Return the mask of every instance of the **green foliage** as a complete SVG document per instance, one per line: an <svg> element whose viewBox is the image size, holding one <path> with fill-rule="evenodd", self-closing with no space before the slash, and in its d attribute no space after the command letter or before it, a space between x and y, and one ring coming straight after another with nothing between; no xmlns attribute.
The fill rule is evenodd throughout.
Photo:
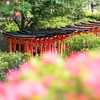
<svg viewBox="0 0 100 100"><path fill-rule="evenodd" d="M61 26L64 27L69 24L74 24L72 25L76 24L80 24L80 22L86 22L87 24L88 20L93 20L95 19L86 18L86 17L82 19L78 20L73 20L74 18L74 16L68 15L64 16L63 17L61 16L53 17L48 20L48 19L41 20L43 19L40 20L37 28L43 28L52 27L56 27L60 28ZM4 31L17 31L20 29L18 27L13 20L9 19L10 20L4 20L0 22L0 23L2 26Z"/></svg>
<svg viewBox="0 0 100 100"><path fill-rule="evenodd" d="M33 0L35 1L29 0L17 0L17 2L15 2L12 0L11 0L10 5L6 5L6 4L2 6L0 10L0 14L7 15L5 16L10 16L10 18L14 20L14 21L20 30L29 28L29 27L33 28L37 28L41 26L41 21L45 20L49 20L53 17L62 16L62 18L63 20L63 16L67 15L68 17L69 15L69 19L67 20L72 19L78 19L84 15L83 8L85 5L85 0L80 0L80 3L79 0ZM58 25L53 25L52 26L52 22L51 20L50 25L49 24L47 26L51 26L56 27L56 26L60 27L61 26L65 26L64 21L59 22L53 21L55 22L53 23ZM22 18L20 19L22 20L17 19L17 18L14 14L13 16L10 14L14 12L18 12L21 13ZM44 23L45 25L46 26L46 23Z"/></svg>
<svg viewBox="0 0 100 100"><path fill-rule="evenodd" d="M85 9L84 11L84 15L86 18L90 18L92 20L100 21L100 12L99 11L95 13L94 13L90 11Z"/></svg>
<svg viewBox="0 0 100 100"><path fill-rule="evenodd" d="M62 1L60 0L36 0L33 1L29 0L22 0L15 2L12 0L11 0L9 5L2 6L0 10L0 13L6 15L6 16L10 16L10 18L14 20L14 21L17 25L20 30L25 29L26 29L31 26L32 27L37 27L38 25L39 20L42 18L42 19L44 18L48 18L52 16L53 15L58 15L61 11L62 13L62 9L60 8L63 8L63 0ZM15 12L17 13L18 11L21 15L21 20L20 20L15 16L17 15L13 15L13 17L11 13Z"/></svg>
<svg viewBox="0 0 100 100"><path fill-rule="evenodd" d="M66 52L69 54L75 51L78 52L79 52L83 50L87 51L88 50L93 48L97 48L100 47L100 37L95 37L92 33L90 34L87 35L87 34L76 35L72 37L74 38L69 37L71 38L67 39L66 40L66 44L65 42L66 46ZM69 48L68 46L69 43Z"/></svg>
<svg viewBox="0 0 100 100"><path fill-rule="evenodd" d="M72 25L76 24L80 24L80 22L86 22L87 24L88 20L96 20L94 19L86 18L86 17L82 19L74 21L76 20L72 20L75 18L74 17L70 15L69 16L67 15L65 16L62 17L62 16L53 17L48 20L46 19L42 20L42 18L39 22L39 24L37 28L43 28L52 27L56 27L60 28L62 25L64 27L69 24L74 24ZM18 27L13 20L9 19L10 20L4 20L0 22L0 23L2 26L4 31L10 31L8 32L13 31L17 31L20 29Z"/></svg>
<svg viewBox="0 0 100 100"><path fill-rule="evenodd" d="M62 16L64 17L60 16L50 18L50 20L45 20L47 19L41 20L40 19L39 24L38 28L42 28L53 27L55 28L56 27L60 28L62 25L62 27L66 27L66 25L70 24L74 25L75 24L80 24L80 22L84 22L88 23L88 20L96 20L94 19L93 19L85 17L82 19L78 20L74 20L74 17L70 15L68 16L67 14L66 16Z"/></svg>
<svg viewBox="0 0 100 100"><path fill-rule="evenodd" d="M3 30L4 31L10 31L8 32L14 31L18 31L20 29L18 27L13 20L9 19L8 20L4 20L0 22L1 26L2 24Z"/></svg>
<svg viewBox="0 0 100 100"><path fill-rule="evenodd" d="M84 15L86 16L90 16L94 13L86 9L84 11Z"/></svg>
<svg viewBox="0 0 100 100"><path fill-rule="evenodd" d="M100 21L100 12L96 12L98 13L94 13L86 17L93 19L98 20L96 21Z"/></svg>
<svg viewBox="0 0 100 100"><path fill-rule="evenodd" d="M2 14L10 17L10 20L9 17L6 21L2 21L1 24L3 25L4 31L16 31L24 29L33 28L38 28L55 27L59 27L59 29L62 25L64 27L69 24L78 24L81 22L79 21L88 22L88 20L98 20L100 19L100 15L99 13L93 14L92 12L82 9L89 3L85 1L87 0L80 0L80 3L79 0L46 0L33 0L35 1L27 0L20 0L19 2L17 1L18 2L11 1L10 5L5 5L4 7L4 3L0 10L1 15ZM23 18L19 19L14 15L12 17L12 12L20 12L22 17Z"/></svg>
<svg viewBox="0 0 100 100"><path fill-rule="evenodd" d="M76 19L77 19L81 18L84 14L83 7L84 9L84 6L88 5L86 4L86 0L79 0L81 1L77 0L71 0L67 1L69 0L65 1L67 2L66 9L67 7L66 12L66 13L72 15L76 17Z"/></svg>
<svg viewBox="0 0 100 100"><path fill-rule="evenodd" d="M26 62L29 58L30 60L30 58L29 54L25 54L19 53L16 55L13 53L1 52L0 50L0 80L4 81L6 72L9 70L11 69L9 68L18 68L21 63Z"/></svg>
<svg viewBox="0 0 100 100"><path fill-rule="evenodd" d="M100 88L98 88L100 85L100 71L99 73L100 67L100 52L96 51L92 51L92 52L85 53L81 53L74 55L70 56L67 60L65 60L58 56L52 53L49 53L45 54L39 58L33 58L29 63L25 63L17 70L13 70L7 73L7 82L2 82L4 88L0 89L1 95L1 97L5 99L7 94L7 98L11 98L11 97L17 100L21 99L19 100L100 100L100 92L99 94ZM13 95L9 95L10 93L12 94L13 92ZM4 92L5 94L2 93L3 90ZM6 93L5 91L9 90ZM26 90L27 88L27 92Z"/></svg>
<svg viewBox="0 0 100 100"><path fill-rule="evenodd" d="M44 19L46 20L41 20L39 23L39 27L37 28L43 28L52 27L56 27L60 28L62 25L64 27L68 24L72 23L72 20L68 19L68 17L67 16L61 17L63 16L59 16L57 17L53 17L49 19L51 20L48 20Z"/></svg>

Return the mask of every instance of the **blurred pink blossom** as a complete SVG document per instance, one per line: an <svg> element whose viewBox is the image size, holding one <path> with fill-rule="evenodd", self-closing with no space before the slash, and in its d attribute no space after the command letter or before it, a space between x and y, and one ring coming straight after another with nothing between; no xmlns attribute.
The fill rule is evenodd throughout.
<svg viewBox="0 0 100 100"><path fill-rule="evenodd" d="M91 62L91 66L89 66L89 69L87 74L85 75L83 80L86 86L92 89L93 89L93 92L94 90L96 94L100 95L100 62L98 59L97 61L93 61Z"/></svg>
<svg viewBox="0 0 100 100"><path fill-rule="evenodd" d="M48 87L49 86L53 83L54 79L55 79L54 76L47 76L43 78L43 84Z"/></svg>
<svg viewBox="0 0 100 100"><path fill-rule="evenodd" d="M26 81L23 81L19 82L14 82L11 84L7 84L3 87L5 88L0 89L0 100L16 100L31 99L37 97L37 98L41 98L45 96L47 92L47 90L43 84L39 82L32 82Z"/></svg>
<svg viewBox="0 0 100 100"><path fill-rule="evenodd" d="M75 93L70 92L66 94L65 99L66 100L75 100L76 97Z"/></svg>
<svg viewBox="0 0 100 100"><path fill-rule="evenodd" d="M86 95L82 94L78 94L71 92L70 92L66 94L65 100L90 100Z"/></svg>
<svg viewBox="0 0 100 100"><path fill-rule="evenodd" d="M30 63L23 63L20 68L21 74L25 75L26 74L31 71L38 73L36 72L38 72L38 68Z"/></svg>
<svg viewBox="0 0 100 100"><path fill-rule="evenodd" d="M77 77L79 76L81 79L81 81L82 79L84 84L85 82L85 87L87 87L91 89L92 91L96 91L94 93L98 94L99 97L100 93L100 83L99 85L100 81L100 61L99 57L96 59L91 58L91 55L87 53L81 53L74 55L70 56L68 60L66 62L66 69L70 72L72 76Z"/></svg>
<svg viewBox="0 0 100 100"><path fill-rule="evenodd" d="M75 100L92 100L90 99L84 94L79 94L75 97L78 99Z"/></svg>
<svg viewBox="0 0 100 100"><path fill-rule="evenodd" d="M5 93L4 89L6 85L5 84L4 82L0 82L0 100L5 100L5 99L4 96L5 98Z"/></svg>
<svg viewBox="0 0 100 100"><path fill-rule="evenodd" d="M71 55L66 62L66 64L65 66L67 70L65 70L63 62L62 64L61 62L61 67L56 70L55 71L55 72L48 75L48 71L51 71L47 67L47 69L43 67L43 63L45 67L45 65L51 64L53 65L49 67L52 68L53 68L58 65L57 61L59 62L62 60L58 60L57 56L53 53L49 52L43 56L42 59L42 64L43 70L40 70L38 69L41 63L41 61L38 62L38 67L30 63L25 63L21 65L19 69L15 69L10 72L7 73L7 81L9 82L0 82L0 100L30 100L36 98L36 99L39 98L41 99L43 97L48 96L47 93L48 91L53 93L55 94L51 94L51 97L55 95L59 98L60 96L56 94L55 93L60 86L61 92L60 90L61 94L67 94L65 95L65 100L91 100L91 97L93 97L92 100L100 100L100 58L98 57L94 59L87 53L83 53L75 54ZM78 90L81 86L82 88L80 94ZM56 75L59 79L57 80L55 79ZM53 84L52 86L53 82L55 82L54 87ZM89 94L94 94L91 96L87 94ZM20 77L24 75L26 76L22 77ZM34 78L29 78L32 76ZM41 81L36 81L36 80L40 80ZM55 87L55 83L56 85L56 90ZM63 89L64 87L64 91L62 91ZM40 69L42 69L41 67ZM58 70L58 74L57 72ZM70 75L69 73L70 71ZM71 90L70 88L71 86ZM67 93L66 92L67 90ZM95 99L96 98L98 99Z"/></svg>
<svg viewBox="0 0 100 100"><path fill-rule="evenodd" d="M16 92L20 99L21 98L26 98L27 99L36 97L41 98L39 97L44 97L46 95L47 91L47 90L42 83L38 82L31 82L27 81L23 81L15 84L15 88Z"/></svg>
<svg viewBox="0 0 100 100"><path fill-rule="evenodd" d="M56 54L53 52L48 52L45 54L44 55L42 58L43 63L46 64L51 64L55 63L55 62L57 58Z"/></svg>
<svg viewBox="0 0 100 100"><path fill-rule="evenodd" d="M15 92L15 86L14 88L12 84L3 84L5 85L1 88L3 89L0 89L0 100L18 100L17 96Z"/></svg>
<svg viewBox="0 0 100 100"><path fill-rule="evenodd" d="M83 70L80 70L84 67L85 68L89 65L90 61L90 59L87 53L78 53L80 54L75 54L70 56L66 62L66 69L74 76L79 76L81 71Z"/></svg>
<svg viewBox="0 0 100 100"><path fill-rule="evenodd" d="M20 76L19 71L18 69L14 69L12 70L7 73L7 78L6 76L7 81L16 81L19 77Z"/></svg>

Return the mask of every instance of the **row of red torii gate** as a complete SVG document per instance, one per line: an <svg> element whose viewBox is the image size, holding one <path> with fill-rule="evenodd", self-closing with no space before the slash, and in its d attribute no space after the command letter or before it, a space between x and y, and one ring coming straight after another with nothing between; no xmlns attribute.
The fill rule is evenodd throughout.
<svg viewBox="0 0 100 100"><path fill-rule="evenodd" d="M37 57L38 53L38 47L39 49L39 54L41 55L46 52L49 51L51 51L62 55L65 51L65 39L71 36L78 34L78 35L81 34L85 34L94 33L95 36L98 36L98 34L100 31L100 22L94 21L89 21L89 23L85 23L81 22L80 26L79 24L71 25L67 25L66 27L56 28L50 28L50 27L46 29L42 29L36 30L30 29L21 31L13 32L3 32L3 35L7 37L9 37L5 40L9 43L9 53L14 52L18 49L18 52L29 53L33 58L33 54L34 52Z"/></svg>

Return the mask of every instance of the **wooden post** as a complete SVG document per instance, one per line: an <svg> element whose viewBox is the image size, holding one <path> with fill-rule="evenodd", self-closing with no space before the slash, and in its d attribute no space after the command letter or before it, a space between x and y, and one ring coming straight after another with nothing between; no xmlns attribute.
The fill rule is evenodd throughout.
<svg viewBox="0 0 100 100"><path fill-rule="evenodd" d="M29 48L28 41L26 41L26 52L29 53Z"/></svg>
<svg viewBox="0 0 100 100"><path fill-rule="evenodd" d="M98 34L97 29L95 29L96 33L97 38L98 36Z"/></svg>
<svg viewBox="0 0 100 100"><path fill-rule="evenodd" d="M63 53L65 53L65 34L63 37Z"/></svg>
<svg viewBox="0 0 100 100"><path fill-rule="evenodd" d="M18 39L19 42L18 46L19 44L18 51L21 52L21 46L20 39Z"/></svg>
<svg viewBox="0 0 100 100"><path fill-rule="evenodd" d="M51 46L50 42L51 38L49 36L48 41L48 51L51 51Z"/></svg>
<svg viewBox="0 0 100 100"><path fill-rule="evenodd" d="M52 47L51 51L55 53L55 37L56 36L52 37L51 46Z"/></svg>
<svg viewBox="0 0 100 100"><path fill-rule="evenodd" d="M33 41L31 39L30 48L30 52L32 58L33 56Z"/></svg>
<svg viewBox="0 0 100 100"><path fill-rule="evenodd" d="M26 39L23 39L23 53L26 53Z"/></svg>
<svg viewBox="0 0 100 100"><path fill-rule="evenodd" d="M60 52L60 45L59 34L57 37L58 49L58 55Z"/></svg>
<svg viewBox="0 0 100 100"><path fill-rule="evenodd" d="M65 38L63 41L63 51L65 54Z"/></svg>
<svg viewBox="0 0 100 100"><path fill-rule="evenodd" d="M68 35L70 34L67 34L66 33L65 38L70 36Z"/></svg>
<svg viewBox="0 0 100 100"><path fill-rule="evenodd" d="M95 36L99 36L98 35L97 29L94 29L93 31Z"/></svg>
<svg viewBox="0 0 100 100"><path fill-rule="evenodd" d="M12 51L12 40L13 39L9 38L9 53L13 52Z"/></svg>
<svg viewBox="0 0 100 100"><path fill-rule="evenodd" d="M37 57L37 39L35 39L35 54Z"/></svg>
<svg viewBox="0 0 100 100"><path fill-rule="evenodd" d="M13 49L13 51L16 51L16 38L14 38Z"/></svg>
<svg viewBox="0 0 100 100"><path fill-rule="evenodd" d="M45 36L43 41L44 43L43 44L44 52L46 52L46 38Z"/></svg>
<svg viewBox="0 0 100 100"><path fill-rule="evenodd" d="M42 53L42 38L39 38L39 42L40 50L40 56Z"/></svg>
<svg viewBox="0 0 100 100"><path fill-rule="evenodd" d="M54 52L54 41L52 39L52 52Z"/></svg>
<svg viewBox="0 0 100 100"><path fill-rule="evenodd" d="M58 55L60 52L60 41L58 39Z"/></svg>
<svg viewBox="0 0 100 100"><path fill-rule="evenodd" d="M22 52L26 53L26 42L24 45L24 51Z"/></svg>
<svg viewBox="0 0 100 100"><path fill-rule="evenodd" d="M56 39L54 35L53 39L54 43L54 53L56 53Z"/></svg>
<svg viewBox="0 0 100 100"><path fill-rule="evenodd" d="M61 56L63 53L63 39L61 39L61 51L60 49L61 52Z"/></svg>
<svg viewBox="0 0 100 100"><path fill-rule="evenodd" d="M89 33L93 33L93 29L91 29L90 28Z"/></svg>
<svg viewBox="0 0 100 100"><path fill-rule="evenodd" d="M88 34L88 31L83 31L82 34Z"/></svg>
<svg viewBox="0 0 100 100"><path fill-rule="evenodd" d="M60 35L60 41L61 39L60 44L60 53L62 56L62 52L63 44L63 35Z"/></svg>

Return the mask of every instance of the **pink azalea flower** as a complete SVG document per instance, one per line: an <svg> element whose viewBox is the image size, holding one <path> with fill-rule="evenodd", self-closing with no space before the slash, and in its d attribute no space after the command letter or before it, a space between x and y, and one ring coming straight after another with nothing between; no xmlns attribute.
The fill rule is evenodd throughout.
<svg viewBox="0 0 100 100"><path fill-rule="evenodd" d="M75 93L70 92L66 94L65 99L66 100L75 100L76 97Z"/></svg>
<svg viewBox="0 0 100 100"><path fill-rule="evenodd" d="M9 71L7 74L7 78L6 76L7 81L16 81L19 77L20 76L19 71L18 69L13 69L15 70Z"/></svg>
<svg viewBox="0 0 100 100"><path fill-rule="evenodd" d="M76 100L90 100L86 95L82 94L78 94L76 98Z"/></svg>
<svg viewBox="0 0 100 100"><path fill-rule="evenodd" d="M82 94L77 94L72 92L68 92L70 93L67 93L65 98L67 98L64 100L90 100L86 95Z"/></svg>
<svg viewBox="0 0 100 100"><path fill-rule="evenodd" d="M10 84L6 84L3 89L0 89L0 100L18 100L29 99L27 100L34 98L34 97L41 98L45 96L47 92L47 90L42 83L38 82L32 82L26 81L23 81L19 82L14 82Z"/></svg>
<svg viewBox="0 0 100 100"><path fill-rule="evenodd" d="M5 83L4 82L0 82L0 91L5 87Z"/></svg>
<svg viewBox="0 0 100 100"><path fill-rule="evenodd" d="M47 92L47 90L45 86L42 85L44 84L42 84L38 82L39 83L34 83L33 90L33 95L37 97L42 97L46 96Z"/></svg>
<svg viewBox="0 0 100 100"><path fill-rule="evenodd" d="M48 52L45 54L44 55L42 58L43 63L46 64L51 64L55 63L55 62L57 58L56 54L53 52Z"/></svg>
<svg viewBox="0 0 100 100"><path fill-rule="evenodd" d="M92 89L94 90L92 91L94 91L98 94L100 95L100 83L99 85L100 81L100 71L99 73L100 69L100 61L96 60L98 61L92 61L91 66L89 66L89 68L88 72L85 76L83 80L86 86Z"/></svg>
<svg viewBox="0 0 100 100"><path fill-rule="evenodd" d="M43 83L44 85L48 87L52 84L54 80L54 76L46 76L45 78L44 76Z"/></svg>
<svg viewBox="0 0 100 100"><path fill-rule="evenodd" d="M74 76L79 76L81 71L83 70L81 70L83 66L85 68L89 65L90 61L88 54L82 53L79 54L75 54L70 56L66 62L66 68L69 72L70 70L70 73Z"/></svg>
<svg viewBox="0 0 100 100"><path fill-rule="evenodd" d="M15 88L16 94L17 94L19 98L23 98L28 99L36 97L40 98L45 96L47 92L47 89L43 86L44 85L39 82L31 82L27 81L23 81L15 84Z"/></svg>
<svg viewBox="0 0 100 100"><path fill-rule="evenodd" d="M2 88L0 90L0 100L18 100L17 96L14 89L16 88L12 88L12 84L4 84Z"/></svg>
<svg viewBox="0 0 100 100"><path fill-rule="evenodd" d="M0 82L0 100L5 100L4 96L5 98L5 90L4 92L5 87L5 83L4 82Z"/></svg>
<svg viewBox="0 0 100 100"><path fill-rule="evenodd" d="M23 75L27 74L28 72L32 71L37 73L38 72L38 68L33 65L30 63L23 63L21 66L20 70Z"/></svg>

